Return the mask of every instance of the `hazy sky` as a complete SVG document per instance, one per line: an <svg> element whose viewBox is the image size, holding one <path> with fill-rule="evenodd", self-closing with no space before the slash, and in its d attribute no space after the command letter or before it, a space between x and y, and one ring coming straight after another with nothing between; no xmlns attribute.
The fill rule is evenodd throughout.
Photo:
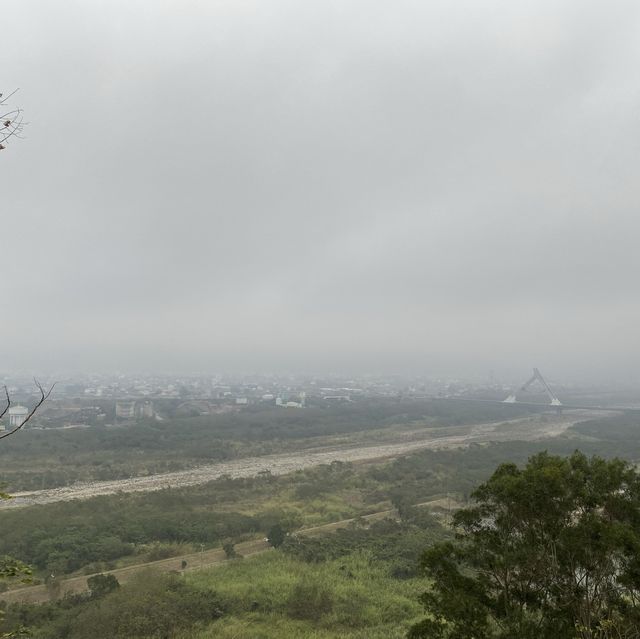
<svg viewBox="0 0 640 639"><path fill-rule="evenodd" d="M636 376L640 355L640 2L629 1L361 0L108 0L22 0L3 5L1 91L21 87L18 100L30 122L26 139L12 143L0 156L2 299L0 369L214 371L231 370L524 372L536 365L550 376Z"/></svg>

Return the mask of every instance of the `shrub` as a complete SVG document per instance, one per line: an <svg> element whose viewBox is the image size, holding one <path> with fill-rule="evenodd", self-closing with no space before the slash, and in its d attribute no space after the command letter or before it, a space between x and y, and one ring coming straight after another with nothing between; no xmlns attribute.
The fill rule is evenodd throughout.
<svg viewBox="0 0 640 639"><path fill-rule="evenodd" d="M316 621L323 615L329 613L333 610L334 603L334 599L330 590L324 586L314 582L303 580L296 585L288 599L286 608L288 615L296 619L303 619Z"/></svg>
<svg viewBox="0 0 640 639"><path fill-rule="evenodd" d="M99 574L91 576L87 580L87 584L92 598L98 598L106 595L119 587L120 585L116 577L111 574L106 575L104 574Z"/></svg>

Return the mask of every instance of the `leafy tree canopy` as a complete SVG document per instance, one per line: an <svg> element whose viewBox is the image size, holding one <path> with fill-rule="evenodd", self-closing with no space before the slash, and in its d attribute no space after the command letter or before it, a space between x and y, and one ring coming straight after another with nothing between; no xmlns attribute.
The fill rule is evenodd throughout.
<svg viewBox="0 0 640 639"><path fill-rule="evenodd" d="M279 523L271 527L267 534L267 539L270 545L276 548L280 547L284 542L286 538L286 532Z"/></svg>
<svg viewBox="0 0 640 639"><path fill-rule="evenodd" d="M434 546L423 554L422 565L432 584L421 598L429 615L410 630L409 638L474 639L552 639L575 638L583 639L640 638L640 476L631 465L618 459L588 458L579 451L567 458L542 453L531 457L523 470L512 464L503 464L472 494L476 504L455 514L456 540Z"/></svg>
<svg viewBox="0 0 640 639"><path fill-rule="evenodd" d="M98 598L108 594L119 587L120 585L116 577L112 574L97 574L87 578L87 585L92 598Z"/></svg>

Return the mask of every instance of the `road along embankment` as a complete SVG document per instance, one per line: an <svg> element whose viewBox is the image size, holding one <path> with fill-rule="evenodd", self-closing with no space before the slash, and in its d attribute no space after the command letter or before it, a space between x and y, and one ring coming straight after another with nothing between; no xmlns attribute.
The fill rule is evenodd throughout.
<svg viewBox="0 0 640 639"><path fill-rule="evenodd" d="M143 563L106 571L102 574L113 574L120 584L124 584L139 573L147 570L182 573L216 567L230 561L222 549L216 548L156 561ZM42 603L50 600L52 596L46 585L41 584L13 589L0 594L0 599L8 603ZM59 581L60 589L55 593L58 598L68 594L79 594L88 590L87 580L93 575L69 577ZM234 546L235 551L245 559L272 550L266 538L239 543ZM294 534L299 535L312 536L326 533L331 533L348 526L357 520L352 518L302 529ZM396 511L386 510L362 516L361 519L371 522L389 517L396 517ZM442 500L437 500L417 505L426 507L441 505Z"/></svg>
<svg viewBox="0 0 640 639"><path fill-rule="evenodd" d="M224 476L234 478L253 477L265 472L280 475L335 461L354 462L395 457L418 450L463 447L470 444L514 440L532 441L546 439L560 435L576 423L596 417L602 418L602 412L595 413L588 410L572 410L560 415L539 414L502 422L477 424L461 427L415 430L408 433L398 433L396 439L381 443L367 446L348 444L342 446L318 448L265 456L244 458L209 464L186 470L117 480L75 484L68 486L29 492L14 493L14 499L0 501L0 509L21 507L77 499L84 499L121 492L144 492L203 484Z"/></svg>

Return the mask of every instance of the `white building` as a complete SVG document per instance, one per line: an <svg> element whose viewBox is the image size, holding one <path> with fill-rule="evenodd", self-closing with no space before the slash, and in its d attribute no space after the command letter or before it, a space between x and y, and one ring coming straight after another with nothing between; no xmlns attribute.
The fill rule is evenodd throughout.
<svg viewBox="0 0 640 639"><path fill-rule="evenodd" d="M116 402L115 411L116 419L132 420L135 419L136 412L135 409L135 401L129 400L120 400Z"/></svg>
<svg viewBox="0 0 640 639"><path fill-rule="evenodd" d="M10 427L13 428L20 426L24 421L27 417L29 413L28 409L23 406L18 405L12 406L9 410L9 419Z"/></svg>

